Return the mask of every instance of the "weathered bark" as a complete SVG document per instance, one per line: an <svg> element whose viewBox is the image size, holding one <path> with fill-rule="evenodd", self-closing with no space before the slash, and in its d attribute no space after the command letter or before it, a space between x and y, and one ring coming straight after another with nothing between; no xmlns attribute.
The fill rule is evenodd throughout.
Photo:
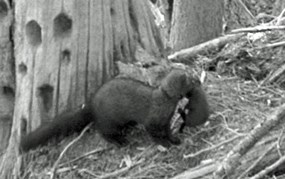
<svg viewBox="0 0 285 179"><path fill-rule="evenodd" d="M21 166L21 156L19 155L18 146L20 137L64 110L69 110L89 99L104 82L118 73L114 64L115 61L132 62L136 60L135 55L138 46L153 56L160 57L164 49L161 41L159 32L154 24L147 1L127 0L92 0L80 1L76 0L64 1L49 1L41 0L35 1L19 0L15 2L15 16L16 24L14 38L16 48L15 49L16 69L17 77L16 82L17 86L16 93L15 111L13 119L12 134L10 138L8 149L0 165L0 178L16 178L20 175L18 170Z"/></svg>
<svg viewBox="0 0 285 179"><path fill-rule="evenodd" d="M173 0L159 0L159 2L161 10L165 17L165 21L167 30L169 30L171 23L170 25L172 14L173 4Z"/></svg>
<svg viewBox="0 0 285 179"><path fill-rule="evenodd" d="M13 113L14 105L14 94L9 92L7 92L4 90L8 87L2 87L0 94L0 145L0 155L1 155L8 145L12 124Z"/></svg>
<svg viewBox="0 0 285 179"><path fill-rule="evenodd" d="M13 45L12 39L10 39L10 35L12 27L11 26L13 18L13 15L8 1L4 0L0 0L0 145L0 154L7 147L11 129L12 121L14 97L15 82L14 77L14 62L12 57L12 53Z"/></svg>
<svg viewBox="0 0 285 179"><path fill-rule="evenodd" d="M163 36L164 36L166 40L165 41L166 43L169 39L169 34L171 26L171 20L173 8L173 0L159 0L157 4L158 7L162 14L163 14L164 18L164 23L165 27L161 28L163 29Z"/></svg>
<svg viewBox="0 0 285 179"><path fill-rule="evenodd" d="M218 36L222 33L222 28L223 6L223 1L217 0L206 0L202 1L196 0L187 1L179 0L174 1L172 20L172 26L170 32L170 45L173 49L175 51L185 48L189 48L190 47L209 40L214 38Z"/></svg>

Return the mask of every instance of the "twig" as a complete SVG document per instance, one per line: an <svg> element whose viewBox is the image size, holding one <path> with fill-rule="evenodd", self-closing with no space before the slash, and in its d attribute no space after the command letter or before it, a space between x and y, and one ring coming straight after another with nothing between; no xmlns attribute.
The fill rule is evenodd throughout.
<svg viewBox="0 0 285 179"><path fill-rule="evenodd" d="M233 129L227 126L224 127L224 128L236 135L243 136L247 134L244 133L240 133Z"/></svg>
<svg viewBox="0 0 285 179"><path fill-rule="evenodd" d="M285 26L258 26L254 27L242 28L233 30L230 32L234 34L239 33L247 33L262 32L266 31L279 30L285 30Z"/></svg>
<svg viewBox="0 0 285 179"><path fill-rule="evenodd" d="M253 15L249 10L245 4L240 0L238 0L238 1L245 10L250 16L252 19L256 21L255 19L256 19Z"/></svg>
<svg viewBox="0 0 285 179"><path fill-rule="evenodd" d="M260 47L254 48L257 49L260 50L258 49L268 48L272 48L276 47L283 46L285 45L285 41L280 41L282 42L278 42L270 44L268 44Z"/></svg>
<svg viewBox="0 0 285 179"><path fill-rule="evenodd" d="M106 150L106 148L99 148L94 150L93 150L86 153L78 157L66 162L59 165L59 167L61 167L67 164L69 164L75 162L79 160L81 160L81 159L93 154L98 153L102 151Z"/></svg>
<svg viewBox="0 0 285 179"><path fill-rule="evenodd" d="M135 166L139 164L144 160L142 159L138 161L137 162L125 167L110 173L103 175L105 176L97 177L101 179L110 178L117 176L127 171Z"/></svg>
<svg viewBox="0 0 285 179"><path fill-rule="evenodd" d="M229 131L237 135L242 136L246 134L240 133L229 127L227 122L226 119L226 118L223 113L219 112L217 112L217 117L218 115L221 116L224 122L224 125L221 126L223 127Z"/></svg>
<svg viewBox="0 0 285 179"><path fill-rule="evenodd" d="M262 178L267 174L272 171L285 162L285 156L282 157L273 164L269 166L257 174L250 178L251 179L258 179Z"/></svg>
<svg viewBox="0 0 285 179"><path fill-rule="evenodd" d="M241 137L240 134L239 136L235 136L218 144L216 145L214 145L210 147L199 151L193 154L191 154L183 155L184 160L185 159L189 158L193 158L205 152L213 150L223 145L231 142Z"/></svg>
<svg viewBox="0 0 285 179"><path fill-rule="evenodd" d="M64 173L69 171L74 170L78 168L78 166L72 166L70 167L63 167L59 169L55 172L57 172L57 174ZM52 175L51 171L46 174L51 175Z"/></svg>
<svg viewBox="0 0 285 179"><path fill-rule="evenodd" d="M282 127L282 130L278 138L277 145L277 150L280 157L284 155L282 154L280 144L282 140L282 138L284 134L284 127Z"/></svg>
<svg viewBox="0 0 285 179"><path fill-rule="evenodd" d="M202 134L200 133L208 132L212 130L217 129L219 127L221 127L221 124L217 124L217 125L206 128L201 128L203 129L199 130L195 133L194 132L192 136L192 133L186 131L185 134L191 135L192 138L197 137L195 136Z"/></svg>
<svg viewBox="0 0 285 179"><path fill-rule="evenodd" d="M272 21L271 25L272 24L274 24L273 21L277 20L276 19L276 16L269 14L264 13L260 13L255 17L257 21L264 18L272 19L271 23Z"/></svg>
<svg viewBox="0 0 285 179"><path fill-rule="evenodd" d="M54 179L58 165L63 156L70 147L79 140L81 139L81 138L84 134L90 127L93 124L91 123L85 127L82 131L78 137L77 137L67 145L61 153L59 157L55 163L54 164L52 169L51 170L51 177L49 178Z"/></svg>
<svg viewBox="0 0 285 179"><path fill-rule="evenodd" d="M90 175L95 178L98 178L98 176L91 171L87 169L83 168L85 169L81 169L80 168L79 173L86 173Z"/></svg>
<svg viewBox="0 0 285 179"><path fill-rule="evenodd" d="M276 25L279 25L282 20L282 18L285 12L285 8L284 8L281 13L277 18L276 21Z"/></svg>

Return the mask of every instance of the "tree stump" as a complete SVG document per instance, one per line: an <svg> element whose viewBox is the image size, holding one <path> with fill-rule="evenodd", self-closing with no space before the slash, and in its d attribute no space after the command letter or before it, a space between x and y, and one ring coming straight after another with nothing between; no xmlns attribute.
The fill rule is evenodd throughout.
<svg viewBox="0 0 285 179"><path fill-rule="evenodd" d="M126 63L136 61L136 51L138 46L153 56L160 58L164 50L159 31L154 23L148 2L134 0L126 1L106 0L102 1L97 0L81 1L76 0L64 1L49 1L41 0L35 1L19 0L14 2L15 32L13 38L15 44L16 76L16 98L12 130L7 152L0 164L0 178L16 178L20 176L21 158L18 148L20 137L31 131L41 124L47 122L57 114L65 110L70 110L90 98L103 83L119 73L114 62L121 61Z"/></svg>

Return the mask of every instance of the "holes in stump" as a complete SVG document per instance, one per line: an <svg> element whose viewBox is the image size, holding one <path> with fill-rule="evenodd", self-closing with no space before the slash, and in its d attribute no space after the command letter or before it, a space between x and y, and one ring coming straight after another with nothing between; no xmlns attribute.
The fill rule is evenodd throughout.
<svg viewBox="0 0 285 179"><path fill-rule="evenodd" d="M172 19L173 5L174 5L174 0L168 0L168 13L169 13L170 17L169 17L169 20L171 20ZM170 21L171 22L171 21Z"/></svg>
<svg viewBox="0 0 285 179"><path fill-rule="evenodd" d="M72 27L72 19L71 19L64 13L60 13L54 20L53 29L54 27L54 35L55 37L59 37L64 38L64 37L69 35L71 33Z"/></svg>
<svg viewBox="0 0 285 179"><path fill-rule="evenodd" d="M15 95L14 90L12 87L7 86L3 86L2 88L4 96L5 95L10 96L14 96Z"/></svg>
<svg viewBox="0 0 285 179"><path fill-rule="evenodd" d="M70 61L70 59L71 53L69 49L66 49L62 51L61 56L61 61L65 63L69 63Z"/></svg>
<svg viewBox="0 0 285 179"><path fill-rule="evenodd" d="M20 73L25 74L27 73L27 67L23 62L19 65L19 69Z"/></svg>
<svg viewBox="0 0 285 179"><path fill-rule="evenodd" d="M26 35L30 44L34 46L36 46L40 45L42 41L41 32L41 28L39 24L34 20L29 21L26 25Z"/></svg>
<svg viewBox="0 0 285 179"><path fill-rule="evenodd" d="M21 132L23 136L27 134L27 119L23 117L21 119Z"/></svg>
<svg viewBox="0 0 285 179"><path fill-rule="evenodd" d="M114 8L112 6L110 9L110 14L113 15L115 14Z"/></svg>
<svg viewBox="0 0 285 179"><path fill-rule="evenodd" d="M1 20L6 16L8 15L8 7L6 3L2 0L0 2L0 20Z"/></svg>
<svg viewBox="0 0 285 179"><path fill-rule="evenodd" d="M52 107L53 91L54 90L52 86L48 84L43 84L42 86L38 87L39 96L41 97L43 104L44 109L48 112L51 108Z"/></svg>

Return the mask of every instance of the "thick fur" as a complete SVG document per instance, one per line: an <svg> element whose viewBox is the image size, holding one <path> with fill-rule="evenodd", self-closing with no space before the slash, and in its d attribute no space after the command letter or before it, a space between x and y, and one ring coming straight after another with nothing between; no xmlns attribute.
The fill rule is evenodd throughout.
<svg viewBox="0 0 285 179"><path fill-rule="evenodd" d="M93 115L94 114L90 113L90 110L89 106L85 106L81 107L78 107L75 111L69 112L71 111L65 112L55 117L51 123L45 124L42 125L35 130L31 132L25 136L22 137L20 144L20 150L24 152L42 145L46 144L50 139L59 137L60 136L67 136L75 132L80 132L83 128L89 124L89 123L94 121Z"/></svg>
<svg viewBox="0 0 285 179"><path fill-rule="evenodd" d="M179 132L183 132L184 127L187 126L191 127L195 127L199 125L204 124L208 119L210 114L209 105L207 99L207 97L202 87L202 85L196 85L192 90L188 92L186 96L189 100L188 104L185 106L185 110L189 110L188 111L187 115L184 110L179 109L181 116L184 121L180 128Z"/></svg>
<svg viewBox="0 0 285 179"><path fill-rule="evenodd" d="M95 112L96 122L96 127L105 139L118 145L125 145L127 142L125 135L122 131L131 123L138 123L143 124L145 128L154 140L156 142L168 148L172 144L180 144L180 140L172 135L170 129L170 121L178 101L181 97L186 95L187 92L192 90L194 81L189 79L185 74L185 73L179 70L174 70L162 81L161 86L157 88L153 88L138 81L122 78L114 79L102 86L93 99L93 111Z"/></svg>
<svg viewBox="0 0 285 179"><path fill-rule="evenodd" d="M125 130L129 125L133 125L138 123L142 124L154 140L156 142L168 148L172 144L179 144L180 140L172 135L170 129L170 120L173 114L178 101L183 96L184 96L194 88L196 81L191 78L188 78L184 71L180 70L172 70L163 80L158 88L154 88L144 84L142 82L126 78L116 78L111 80L103 85L94 96L89 104L84 108L73 112L65 113L56 117L51 123L41 126L26 136L23 137L20 144L20 148L24 151L31 149L44 144L50 139L62 135L67 135L75 131L80 131L88 124L93 121L96 128L105 139L118 145L126 145L127 141L125 137Z"/></svg>

